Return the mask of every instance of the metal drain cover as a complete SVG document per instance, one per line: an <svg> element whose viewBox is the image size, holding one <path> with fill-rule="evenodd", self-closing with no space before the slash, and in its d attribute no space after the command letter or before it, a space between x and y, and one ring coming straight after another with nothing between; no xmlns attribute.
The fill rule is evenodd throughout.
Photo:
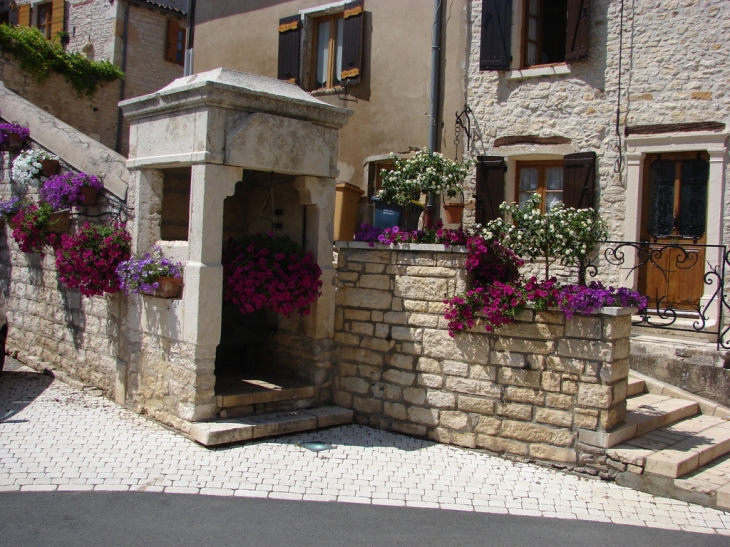
<svg viewBox="0 0 730 547"><path fill-rule="evenodd" d="M303 443L301 446L308 450L315 452L318 452L335 448L331 445L323 442L313 441L315 442L311 442Z"/></svg>

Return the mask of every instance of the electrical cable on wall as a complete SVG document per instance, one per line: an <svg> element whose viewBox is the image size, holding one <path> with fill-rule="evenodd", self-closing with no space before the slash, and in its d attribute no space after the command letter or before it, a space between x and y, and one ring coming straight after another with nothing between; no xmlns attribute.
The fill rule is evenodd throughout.
<svg viewBox="0 0 730 547"><path fill-rule="evenodd" d="M620 0L619 37L618 68L618 83L617 96L616 115L615 132L617 139L618 156L614 164L614 172L620 175L623 167L623 146L620 128L621 104L621 92L622 70L623 36L624 0Z"/></svg>

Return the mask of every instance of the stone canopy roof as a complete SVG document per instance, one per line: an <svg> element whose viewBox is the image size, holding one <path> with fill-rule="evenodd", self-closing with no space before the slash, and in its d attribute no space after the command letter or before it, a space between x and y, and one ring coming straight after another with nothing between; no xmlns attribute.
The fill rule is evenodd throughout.
<svg viewBox="0 0 730 547"><path fill-rule="evenodd" d="M172 11L177 12L181 14L187 14L189 0L142 0L143 2Z"/></svg>

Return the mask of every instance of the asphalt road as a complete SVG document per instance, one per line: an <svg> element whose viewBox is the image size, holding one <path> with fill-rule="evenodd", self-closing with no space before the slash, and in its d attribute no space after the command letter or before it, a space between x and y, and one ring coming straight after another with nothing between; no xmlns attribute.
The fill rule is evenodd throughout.
<svg viewBox="0 0 730 547"><path fill-rule="evenodd" d="M330 503L145 493L33 493L0 492L0 545L30 547L80 546L129 547L276 546L436 546L440 547L457 546L623 547L634 545L645 547L697 547L730 545L730 537L590 522L440 510Z"/></svg>

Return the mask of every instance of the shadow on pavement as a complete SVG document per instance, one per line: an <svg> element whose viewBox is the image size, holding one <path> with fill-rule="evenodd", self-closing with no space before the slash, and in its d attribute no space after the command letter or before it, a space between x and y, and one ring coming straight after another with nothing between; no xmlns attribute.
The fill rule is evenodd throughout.
<svg viewBox="0 0 730 547"><path fill-rule="evenodd" d="M53 378L34 371L20 370L16 360L7 359L4 370L0 374L0 424L7 423L16 423L25 421L16 417L18 413L31 403L51 385Z"/></svg>

